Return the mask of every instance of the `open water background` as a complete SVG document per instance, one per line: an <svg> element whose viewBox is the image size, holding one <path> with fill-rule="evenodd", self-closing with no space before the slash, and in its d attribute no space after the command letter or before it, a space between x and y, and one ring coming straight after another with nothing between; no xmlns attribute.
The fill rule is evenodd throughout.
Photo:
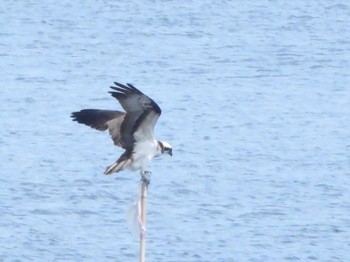
<svg viewBox="0 0 350 262"><path fill-rule="evenodd" d="M102 175L105 167L113 163L122 151L114 146L106 133L101 133L70 121L70 113L84 108L121 109L107 92L113 81L130 82L157 101L164 111L156 128L157 138L171 142L175 156L154 160L148 202L147 261L350 261L350 48L350 5L348 1L79 1L4 1L0 5L0 148L1 152L0 187L0 261L138 261L138 241L133 238L126 221L127 210L137 195L139 174L127 173L107 177Z"/></svg>

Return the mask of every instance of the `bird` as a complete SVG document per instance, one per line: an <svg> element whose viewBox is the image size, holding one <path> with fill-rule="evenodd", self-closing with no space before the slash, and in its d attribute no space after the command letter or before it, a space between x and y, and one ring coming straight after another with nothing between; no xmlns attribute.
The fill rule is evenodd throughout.
<svg viewBox="0 0 350 262"><path fill-rule="evenodd" d="M112 97L116 98L125 111L93 109L83 109L79 111L70 113L72 120L100 131L105 131L108 129L110 135L115 145L124 149L124 151L116 161L116 162L106 168L104 174L107 175L125 170L140 171L141 180L149 184L151 171L145 170L152 159L163 154L173 155L170 143L158 140L154 138L154 127L161 114L161 109L156 102L129 83L125 85L114 81L115 86L109 86L114 91L109 91Z"/></svg>

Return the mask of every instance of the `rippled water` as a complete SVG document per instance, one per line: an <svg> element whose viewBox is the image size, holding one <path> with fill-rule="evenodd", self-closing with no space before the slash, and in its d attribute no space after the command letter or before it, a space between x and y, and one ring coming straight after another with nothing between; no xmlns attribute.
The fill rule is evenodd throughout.
<svg viewBox="0 0 350 262"><path fill-rule="evenodd" d="M133 238L126 221L127 211L137 194L139 174L123 173L116 176L102 176L105 167L113 163L122 151L114 147L107 135L75 123L69 118L70 112L86 108L120 109L119 105L107 92L113 81L130 82L155 99L164 110L157 126L157 138L171 141L175 156L154 160L148 203L147 261L350 261L350 158L350 94L349 90L350 46L350 5L343 1L263 1L253 2L223 1L187 1L182 3L169 1L77 1L45 2L29 1L5 1L0 8L1 129L0 134L1 162L0 191L0 261L138 261L138 241Z"/></svg>

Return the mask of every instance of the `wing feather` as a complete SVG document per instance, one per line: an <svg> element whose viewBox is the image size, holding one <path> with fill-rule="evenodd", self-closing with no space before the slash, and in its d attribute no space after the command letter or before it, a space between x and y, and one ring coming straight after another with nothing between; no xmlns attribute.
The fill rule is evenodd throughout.
<svg viewBox="0 0 350 262"><path fill-rule="evenodd" d="M107 110L91 109L84 109L77 112L73 112L70 116L74 119L72 120L82 124L84 124L100 131L105 131L108 127L108 121L125 115L125 112Z"/></svg>
<svg viewBox="0 0 350 262"><path fill-rule="evenodd" d="M91 109L84 109L78 112L73 112L71 116L73 120L81 124L84 124L100 131L104 131L108 129L111 137L115 145L120 147L125 148L123 141L122 143L122 138L120 130L121 130L121 125L124 120L125 114L124 112L107 110Z"/></svg>
<svg viewBox="0 0 350 262"><path fill-rule="evenodd" d="M131 84L124 85L117 82L115 82L115 86L110 87L115 91L110 91L111 95L118 100L121 105L126 112L126 115L123 122L121 126L121 140L123 144L133 147L133 145L136 141L134 135L137 130L138 134L137 139L146 138L153 138L154 127L161 113L160 107L150 98L144 94L139 90Z"/></svg>

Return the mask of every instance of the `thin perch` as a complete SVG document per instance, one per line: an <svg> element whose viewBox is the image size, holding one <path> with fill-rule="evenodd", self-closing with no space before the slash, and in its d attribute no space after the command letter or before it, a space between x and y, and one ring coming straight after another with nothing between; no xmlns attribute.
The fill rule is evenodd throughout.
<svg viewBox="0 0 350 262"><path fill-rule="evenodd" d="M147 200L147 196L148 184L146 180L142 179L141 192L141 205L140 209L141 217L141 222L140 241L140 262L145 262L145 258L146 248L145 250L146 242L146 214Z"/></svg>

